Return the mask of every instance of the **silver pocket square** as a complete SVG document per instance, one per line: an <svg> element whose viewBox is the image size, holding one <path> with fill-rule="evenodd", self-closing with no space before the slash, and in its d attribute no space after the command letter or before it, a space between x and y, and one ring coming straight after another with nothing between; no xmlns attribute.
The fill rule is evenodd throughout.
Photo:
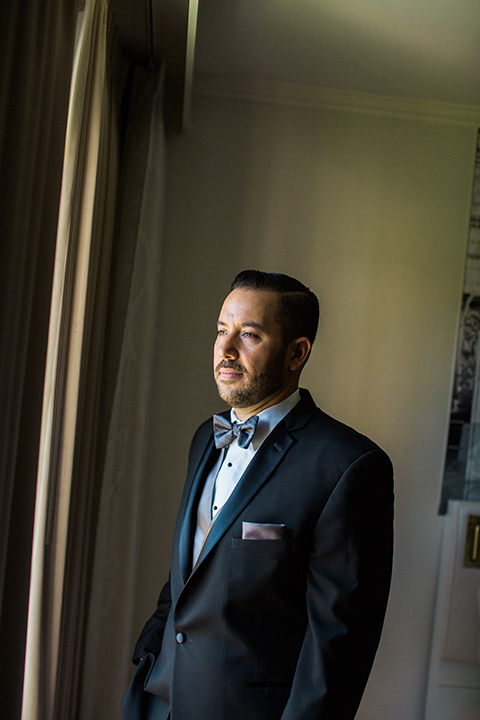
<svg viewBox="0 0 480 720"><path fill-rule="evenodd" d="M284 524L258 523L248 522L242 522L242 540L275 540L284 539L286 536L286 525Z"/></svg>

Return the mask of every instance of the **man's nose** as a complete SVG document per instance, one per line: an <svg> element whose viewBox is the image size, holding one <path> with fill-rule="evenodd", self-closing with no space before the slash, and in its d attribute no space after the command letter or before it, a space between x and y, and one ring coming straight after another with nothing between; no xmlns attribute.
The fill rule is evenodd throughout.
<svg viewBox="0 0 480 720"><path fill-rule="evenodd" d="M223 359L234 359L238 357L238 351L236 345L232 336L224 336L221 340L219 344L219 353Z"/></svg>

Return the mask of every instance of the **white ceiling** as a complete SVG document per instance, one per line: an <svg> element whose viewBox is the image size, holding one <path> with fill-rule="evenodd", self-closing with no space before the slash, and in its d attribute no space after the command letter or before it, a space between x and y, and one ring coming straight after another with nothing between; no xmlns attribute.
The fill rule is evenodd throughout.
<svg viewBox="0 0 480 720"><path fill-rule="evenodd" d="M480 106L480 0L198 0L198 21L196 13L197 0L112 0L121 40L128 54L139 56L155 55L166 54L174 75L178 75L179 56L185 57L188 48L193 62L193 40L195 44L194 64L189 69L197 76L208 76L231 82L252 83L281 83L322 88ZM190 44L186 43L188 27L190 34Z"/></svg>
<svg viewBox="0 0 480 720"><path fill-rule="evenodd" d="M242 81L261 81L286 83L475 105L480 105L480 0L200 0L196 42L195 73Z"/></svg>

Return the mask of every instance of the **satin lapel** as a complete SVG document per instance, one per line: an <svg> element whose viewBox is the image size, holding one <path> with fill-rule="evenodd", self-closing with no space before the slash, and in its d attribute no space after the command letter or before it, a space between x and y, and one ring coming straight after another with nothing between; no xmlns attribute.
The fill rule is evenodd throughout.
<svg viewBox="0 0 480 720"><path fill-rule="evenodd" d="M194 570L195 572L203 560L258 491L266 482L294 441L293 437L287 433L282 436L278 441L271 443L267 440L251 463L222 510L219 514L206 539Z"/></svg>
<svg viewBox="0 0 480 720"><path fill-rule="evenodd" d="M193 540L196 527L197 519L196 513L200 493L203 486L204 480L212 462L212 454L214 450L213 435L209 440L201 457L197 467L192 469L192 479L189 492L186 499L185 508L181 517L181 526L179 540L179 561L183 582L185 583L191 568Z"/></svg>

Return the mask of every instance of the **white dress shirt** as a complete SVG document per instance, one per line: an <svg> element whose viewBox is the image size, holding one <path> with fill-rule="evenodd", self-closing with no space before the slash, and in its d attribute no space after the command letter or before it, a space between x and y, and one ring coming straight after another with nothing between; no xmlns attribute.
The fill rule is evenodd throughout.
<svg viewBox="0 0 480 720"><path fill-rule="evenodd" d="M207 477L198 507L196 532L194 540L193 559L194 566L206 536L219 513L225 504L259 448L274 428L290 411L300 401L300 392L297 388L291 395L281 402L258 413L258 423L252 440L247 449L239 447L236 439L226 448L222 449L218 460ZM232 407L231 412L231 421L240 422Z"/></svg>

